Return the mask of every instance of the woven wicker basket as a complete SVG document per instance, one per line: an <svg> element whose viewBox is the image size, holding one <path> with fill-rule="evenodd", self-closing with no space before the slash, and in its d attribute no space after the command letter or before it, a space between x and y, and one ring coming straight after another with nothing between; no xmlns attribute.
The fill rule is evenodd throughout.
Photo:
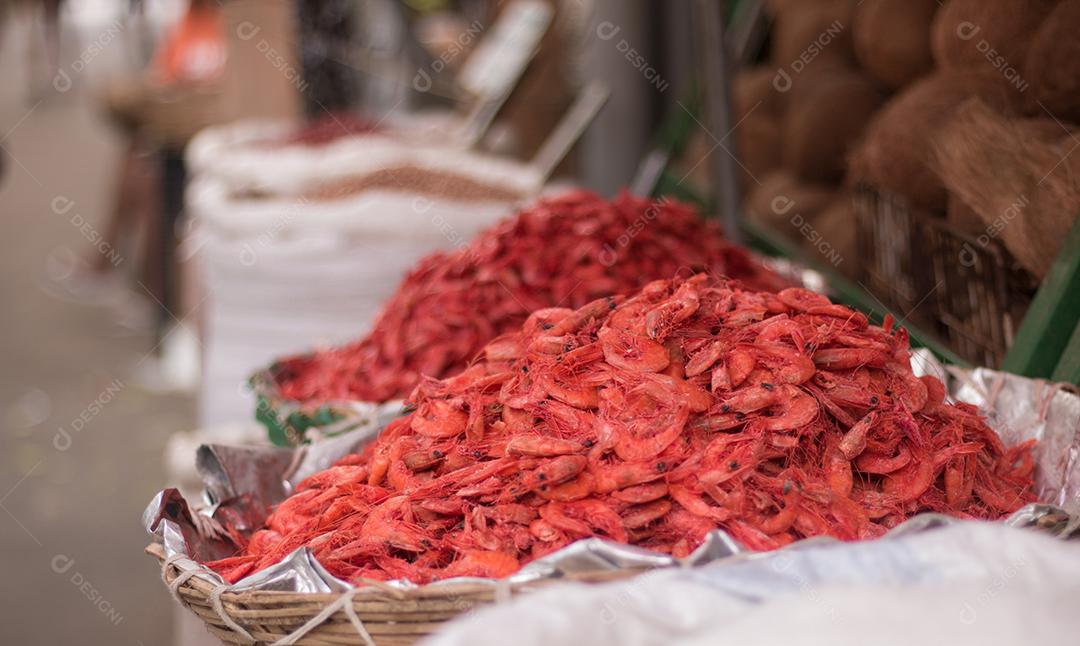
<svg viewBox="0 0 1080 646"><path fill-rule="evenodd" d="M594 583L629 578L644 570L621 570L510 585L501 588L472 583L448 584L403 590L379 584L358 588L351 596L334 593L314 594L270 591L218 592L212 583L191 575L190 570L175 562L167 562L161 545L152 544L145 550L162 564L164 582L175 590L175 598L205 623L209 632L226 644L265 644L394 646L412 644L438 630L442 624L471 610L533 590L569 580ZM178 585L174 583L179 576L184 578Z"/></svg>

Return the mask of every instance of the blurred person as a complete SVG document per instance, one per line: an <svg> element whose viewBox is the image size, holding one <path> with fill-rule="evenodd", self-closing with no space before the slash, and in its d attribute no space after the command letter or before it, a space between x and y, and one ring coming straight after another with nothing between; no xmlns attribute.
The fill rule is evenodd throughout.
<svg viewBox="0 0 1080 646"><path fill-rule="evenodd" d="M64 0L24 0L14 5L21 5L28 15L27 20L31 24L30 35L26 43L26 55L28 92L27 99L30 103L35 103L50 96L54 80L60 70L61 26L60 18ZM40 31L36 24L40 18ZM41 70L42 57L45 69Z"/></svg>
<svg viewBox="0 0 1080 646"><path fill-rule="evenodd" d="M102 98L106 113L126 143L118 168L112 208L103 236L112 249L124 239L138 239L140 262L136 281L157 308L156 341L158 346L174 321L177 289L174 264L175 226L183 207L183 193L186 176L182 155L184 144L201 128L212 123L225 59L224 31L220 8L214 0L190 0L183 16L163 37L144 73L112 80ZM113 263L99 253L86 263L90 276L103 285L116 282Z"/></svg>

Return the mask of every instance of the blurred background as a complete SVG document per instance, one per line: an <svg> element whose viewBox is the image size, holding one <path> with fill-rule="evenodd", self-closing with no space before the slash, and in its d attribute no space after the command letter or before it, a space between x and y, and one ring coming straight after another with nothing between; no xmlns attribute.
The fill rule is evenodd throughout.
<svg viewBox="0 0 1080 646"><path fill-rule="evenodd" d="M1052 261L1080 256L1073 224L1080 202L1073 121L1080 117L1074 38L1080 19L1073 3L853 0L711 2L707 0L5 0L0 7L0 211L6 221L0 276L0 416L0 538L3 633L8 644L210 644L201 626L169 600L142 550L148 539L137 517L153 493L167 484L198 488L190 457L201 441L265 441L248 378L278 358L357 338L413 263L433 250L457 248L523 203L568 186L678 197L720 219L730 239L809 268L837 299L908 323L915 340L960 365L986 365L1076 383L1077 365L1058 366L1078 317L1068 318L1068 280L1046 287ZM1044 343L1045 326L1023 325L1040 287L1055 292L1036 308L1057 323L1053 344ZM981 159L1014 159L988 169Z"/></svg>

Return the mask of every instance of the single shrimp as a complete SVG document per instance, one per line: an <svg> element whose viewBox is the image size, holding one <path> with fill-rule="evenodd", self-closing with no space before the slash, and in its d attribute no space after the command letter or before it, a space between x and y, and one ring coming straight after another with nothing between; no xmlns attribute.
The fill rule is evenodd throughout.
<svg viewBox="0 0 1080 646"><path fill-rule="evenodd" d="M596 480L595 488L597 493L603 494L653 481L663 477L670 470L672 466L662 459L655 459L648 461L623 463L609 466L595 467L589 467Z"/></svg>
<svg viewBox="0 0 1080 646"><path fill-rule="evenodd" d="M587 457L580 455L563 455L552 459L536 469L526 474L523 478L523 484L531 490L536 491L545 491L554 486L572 479L584 470L588 463Z"/></svg>
<svg viewBox="0 0 1080 646"><path fill-rule="evenodd" d="M728 374L728 380L732 388L738 388L747 378L754 369L756 365L757 361L754 354L744 349L735 348L728 354L726 363Z"/></svg>
<svg viewBox="0 0 1080 646"><path fill-rule="evenodd" d="M960 509L966 507L970 500L973 492L975 472L977 464L975 456L961 455L953 459L946 465L944 475L945 492L947 502L953 509Z"/></svg>
<svg viewBox="0 0 1080 646"><path fill-rule="evenodd" d="M433 543L433 538L418 526L396 518L405 506L408 500L405 495L389 499L373 509L364 522L361 531L360 544L385 544L404 551L421 552L428 550Z"/></svg>
<svg viewBox="0 0 1080 646"><path fill-rule="evenodd" d="M541 488L536 493L542 498L546 500L562 501L566 502L583 499L594 493L596 484L595 477L587 472L582 472L574 479L546 489Z"/></svg>
<svg viewBox="0 0 1080 646"><path fill-rule="evenodd" d="M710 342L703 348L690 357L685 366L685 375L688 377L693 377L703 373L710 369L721 358L726 345L719 340L715 340Z"/></svg>
<svg viewBox="0 0 1080 646"><path fill-rule="evenodd" d="M730 377L727 366L725 362L721 362L712 369L710 379L710 391L714 393L730 390L732 386Z"/></svg>
<svg viewBox="0 0 1080 646"><path fill-rule="evenodd" d="M549 543L565 541L565 533L548 521L541 518L531 522L529 525L529 533L539 541Z"/></svg>
<svg viewBox="0 0 1080 646"><path fill-rule="evenodd" d="M689 409L683 404L676 408L651 418L634 420L633 425L625 424L616 427L617 431L614 449L619 458L627 462L637 462L656 457L682 435L689 416ZM639 430L639 426L659 427L661 429L648 436Z"/></svg>
<svg viewBox="0 0 1080 646"><path fill-rule="evenodd" d="M871 474L887 474L895 472L907 466L912 461L912 453L907 443L899 444L897 454L893 456L883 455L866 451L859 455L855 461L855 465L859 471Z"/></svg>
<svg viewBox="0 0 1080 646"><path fill-rule="evenodd" d="M558 336L577 331L590 321L607 315L622 302L623 296L609 296L594 300L563 318L549 330L549 335Z"/></svg>
<svg viewBox="0 0 1080 646"><path fill-rule="evenodd" d="M572 535L591 536L598 530L617 542L626 542L627 538L626 531L621 518L609 507L598 500L582 500L574 502L551 502L539 508L540 517L557 529Z"/></svg>
<svg viewBox="0 0 1080 646"><path fill-rule="evenodd" d="M738 520L729 520L723 526L735 540L751 550L760 551L771 551L780 547L780 544L772 537L744 521Z"/></svg>
<svg viewBox="0 0 1080 646"><path fill-rule="evenodd" d="M700 305L699 288L701 281L692 279L680 285L670 299L650 310L645 317L645 329L648 336L654 339L661 339L667 336L671 329L694 314Z"/></svg>
<svg viewBox="0 0 1080 646"><path fill-rule="evenodd" d="M773 344L758 345L759 352L763 355L763 363L768 367L772 368L778 383L797 385L809 381L814 375L817 369L812 359L801 351L792 349L785 346Z"/></svg>
<svg viewBox="0 0 1080 646"><path fill-rule="evenodd" d="M833 440L826 447L824 468L827 482L831 491L839 496L849 496L852 490L854 482L851 464Z"/></svg>
<svg viewBox="0 0 1080 646"><path fill-rule="evenodd" d="M628 332L605 328L600 331L599 336L605 359L611 366L623 370L638 372L659 372L668 366L670 359L663 345L646 337L634 335Z"/></svg>
<svg viewBox="0 0 1080 646"><path fill-rule="evenodd" d="M861 348L829 348L816 350L813 355L813 361L817 365L830 370L840 370L856 368L867 366L881 368L892 360L891 356L878 350Z"/></svg>
<svg viewBox="0 0 1080 646"><path fill-rule="evenodd" d="M977 472L973 485L975 495L988 507L1000 513L1012 513L1031 500L1021 491L1008 491L1000 489L990 482L988 478L981 472Z"/></svg>
<svg viewBox="0 0 1080 646"><path fill-rule="evenodd" d="M898 398L911 413L922 411L929 401L929 392L925 382L916 377L903 367L891 362L884 367L885 372L892 376L892 389Z"/></svg>
<svg viewBox="0 0 1080 646"><path fill-rule="evenodd" d="M812 422L817 416L820 409L814 398L796 386L786 384L780 387L781 396L777 405L778 411L776 415L763 418L763 426L766 431L782 431L800 428Z"/></svg>
<svg viewBox="0 0 1080 646"><path fill-rule="evenodd" d="M506 454L522 455L540 457L550 457L573 454L579 452L584 448L580 442L541 435L516 435L508 441L505 448Z"/></svg>
<svg viewBox="0 0 1080 646"><path fill-rule="evenodd" d="M465 431L468 420L468 415L448 401L442 400L425 400L410 417L412 430L422 435L439 438L456 436L461 434Z"/></svg>
<svg viewBox="0 0 1080 646"><path fill-rule="evenodd" d="M623 525L628 529L638 529L646 526L664 517L672 508L671 502L665 499L659 499L635 506L626 510L621 516Z"/></svg>
<svg viewBox="0 0 1080 646"><path fill-rule="evenodd" d="M680 485L671 484L669 488L669 496L684 509L692 514L716 521L724 521L732 517L731 510L721 507L715 507L709 504L699 495Z"/></svg>
<svg viewBox="0 0 1080 646"><path fill-rule="evenodd" d="M642 382L629 393L629 397L641 394L645 394L665 406L674 407L681 403L685 403L691 412L698 413L707 411L712 403L712 398L708 392L687 380L664 374L645 374L641 376Z"/></svg>
<svg viewBox="0 0 1080 646"><path fill-rule="evenodd" d="M945 387L939 379L933 376L925 375L919 378L927 389L927 401L921 410L925 413L930 414L937 412L938 408L943 404L946 393Z"/></svg>
<svg viewBox="0 0 1080 646"><path fill-rule="evenodd" d="M843 320L855 330L862 330L867 328L869 324L867 317L863 314L847 307L842 304L829 304L817 305L809 307L806 311L807 314L814 316L824 316Z"/></svg>
<svg viewBox="0 0 1080 646"><path fill-rule="evenodd" d="M853 460L866 449L867 437L868 432L878 423L878 413L874 412L870 412L849 429L844 435L839 444L839 450L847 460Z"/></svg>
<svg viewBox="0 0 1080 646"><path fill-rule="evenodd" d="M776 294L777 298L791 309L800 312L804 312L816 307L828 306L832 305L828 298L821 294L803 288L793 287L782 290Z"/></svg>
<svg viewBox="0 0 1080 646"><path fill-rule="evenodd" d="M767 320L761 324L763 325L755 341L760 344L773 345L781 345L777 342L786 337L789 338L801 355L806 345L802 327L797 321L782 315Z"/></svg>
<svg viewBox="0 0 1080 646"><path fill-rule="evenodd" d="M611 492L611 497L617 500L633 504L640 504L654 501L665 497L668 493L668 484L661 482L655 482L631 487Z"/></svg>
<svg viewBox="0 0 1080 646"><path fill-rule="evenodd" d="M780 395L774 388L761 386L749 386L736 391L722 401L720 405L720 411L724 413L733 412L746 414L765 409L777 403Z"/></svg>
<svg viewBox="0 0 1080 646"><path fill-rule="evenodd" d="M913 461L906 466L887 475L883 487L883 492L895 498L900 502L906 502L918 499L932 485L936 475L936 471L933 460L927 455L912 456Z"/></svg>
<svg viewBox="0 0 1080 646"><path fill-rule="evenodd" d="M513 361L518 359L522 356L521 336L516 334L506 334L492 340L485 346L483 351L486 360L490 362L501 361Z"/></svg>
<svg viewBox="0 0 1080 646"><path fill-rule="evenodd" d="M793 524L799 512L799 504L801 500L801 495L794 483L787 481L782 489L784 503L777 513L769 517L761 519L757 524L758 528L766 534L771 535L779 534L788 530Z"/></svg>

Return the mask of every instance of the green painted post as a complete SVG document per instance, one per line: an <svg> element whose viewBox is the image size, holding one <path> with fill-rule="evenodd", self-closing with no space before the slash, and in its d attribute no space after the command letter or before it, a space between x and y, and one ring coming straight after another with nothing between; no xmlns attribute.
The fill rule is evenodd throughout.
<svg viewBox="0 0 1080 646"><path fill-rule="evenodd" d="M1052 376L1052 380L1056 382L1064 382L1076 385L1080 385L1080 325L1077 325L1056 367Z"/></svg>
<svg viewBox="0 0 1080 646"><path fill-rule="evenodd" d="M1080 360L1065 353L1077 351L1080 341L1070 344L1070 337L1076 337L1074 331L1080 318L1080 218L1078 218L1064 241L1055 261L1037 293L1018 331L1014 342L1003 363L1003 370L1034 378L1052 378L1059 363Z"/></svg>

